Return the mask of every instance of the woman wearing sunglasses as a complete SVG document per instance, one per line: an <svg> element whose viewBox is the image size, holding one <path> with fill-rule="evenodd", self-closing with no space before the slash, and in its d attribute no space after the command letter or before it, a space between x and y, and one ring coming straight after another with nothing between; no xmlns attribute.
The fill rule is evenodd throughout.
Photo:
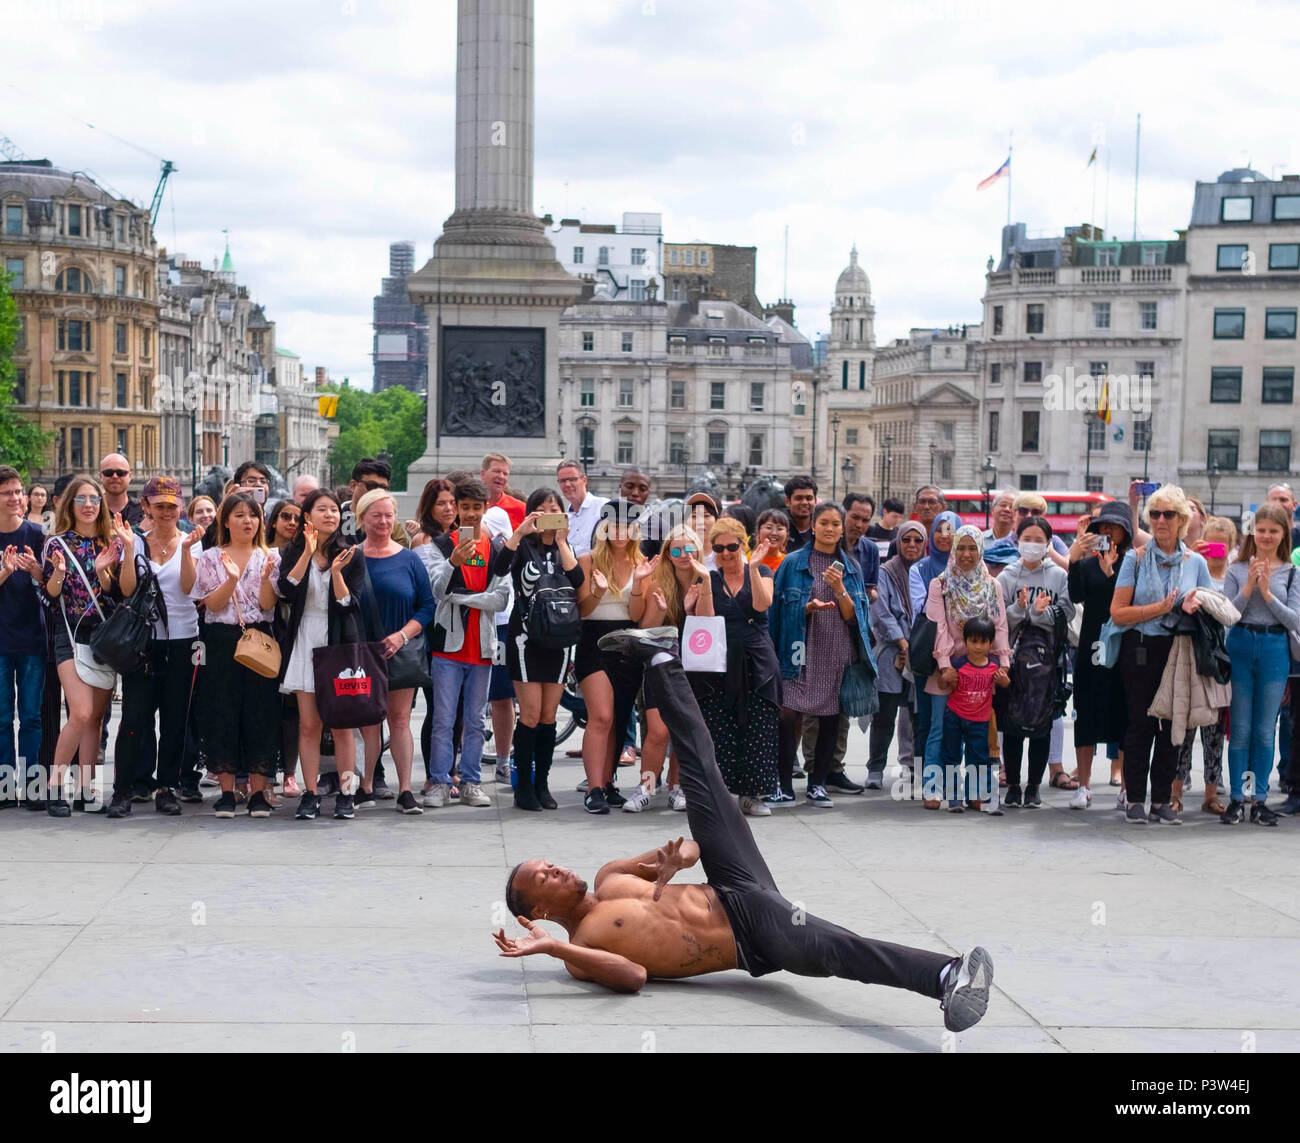
<svg viewBox="0 0 1300 1143"><path fill-rule="evenodd" d="M858 566L843 547L844 513L838 505L823 502L812 512L812 542L787 555L778 570L774 585L776 604L768 609L770 634L778 656L783 685L780 737L779 776L781 801L793 802L792 777L795 751L805 717L816 717L820 720L816 751L806 793L807 804L827 809L834 804L824 789L838 740L840 709L839 694L845 668L869 647L867 596ZM874 676L874 664L868 652L866 660Z"/></svg>
<svg viewBox="0 0 1300 1143"><path fill-rule="evenodd" d="M1124 781L1127 800L1126 821L1133 824L1181 824L1181 819L1170 804L1179 751L1171 742L1171 722L1155 720L1146 713L1159 689L1181 615L1194 613L1199 606L1197 588L1214 588L1205 558L1190 550L1183 542L1193 511L1181 487L1163 484L1147 501L1152 537L1140 560L1135 549L1127 551L1117 577L1109 615L1116 625L1127 628L1122 637L1119 666L1127 698L1129 721L1123 745ZM1149 813L1144 809L1149 775L1151 803Z"/></svg>
<svg viewBox="0 0 1300 1143"><path fill-rule="evenodd" d="M629 614L643 628L671 625L681 631L687 615L713 614L708 599L701 601L712 590L709 574L702 562L703 546L697 533L687 525L679 525L670 530L658 555L646 565L648 578L644 587L635 588L629 603ZM679 784L676 754L669 752L669 733L657 709L646 709L646 729L641 758L641 781L623 805L624 812L640 812L651 804L666 753L668 757L668 800L671 809L684 812L687 807L686 797Z"/></svg>

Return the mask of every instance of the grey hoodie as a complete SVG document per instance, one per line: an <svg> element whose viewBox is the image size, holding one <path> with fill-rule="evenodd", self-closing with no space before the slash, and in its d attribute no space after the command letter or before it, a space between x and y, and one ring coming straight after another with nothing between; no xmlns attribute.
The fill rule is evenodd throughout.
<svg viewBox="0 0 1300 1143"><path fill-rule="evenodd" d="M1074 613L1074 604L1069 600L1067 572L1046 557L1037 568L1031 571L1025 568L1021 560L1017 559L1003 570L998 577L1007 606L1008 640L1013 643L1020 626L1027 619L1031 624L1051 628L1055 622L1051 607L1039 613L1034 610L1034 604L1038 595L1045 593L1063 608L1067 625ZM1022 588L1027 589L1028 607L1019 605L1019 593Z"/></svg>

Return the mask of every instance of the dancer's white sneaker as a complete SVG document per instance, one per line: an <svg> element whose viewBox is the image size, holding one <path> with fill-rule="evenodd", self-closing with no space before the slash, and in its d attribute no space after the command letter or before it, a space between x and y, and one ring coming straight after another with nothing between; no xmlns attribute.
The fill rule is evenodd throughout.
<svg viewBox="0 0 1300 1143"><path fill-rule="evenodd" d="M742 812L749 816L771 816L771 809L766 805L760 799L746 796L739 796L739 806Z"/></svg>
<svg viewBox="0 0 1300 1143"><path fill-rule="evenodd" d="M1092 802L1092 796L1089 788L1081 785L1074 793L1069 803L1069 808L1076 810L1085 810L1089 808Z"/></svg>
<svg viewBox="0 0 1300 1143"><path fill-rule="evenodd" d="M687 800L683 790L678 786L670 787L669 794L669 806L671 810L681 812L687 811Z"/></svg>

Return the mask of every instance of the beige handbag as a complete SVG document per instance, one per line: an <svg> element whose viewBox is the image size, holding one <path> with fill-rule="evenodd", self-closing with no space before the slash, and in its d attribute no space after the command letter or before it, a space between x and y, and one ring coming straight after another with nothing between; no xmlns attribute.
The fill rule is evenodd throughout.
<svg viewBox="0 0 1300 1143"><path fill-rule="evenodd" d="M278 678L282 659L280 647L271 636L255 628L248 628L241 622L242 634L234 653L234 661L261 676L268 678Z"/></svg>

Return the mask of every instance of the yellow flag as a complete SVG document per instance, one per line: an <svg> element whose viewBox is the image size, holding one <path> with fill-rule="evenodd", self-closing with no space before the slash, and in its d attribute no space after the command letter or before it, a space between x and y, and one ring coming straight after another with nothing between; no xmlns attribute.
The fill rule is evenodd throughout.
<svg viewBox="0 0 1300 1143"><path fill-rule="evenodd" d="M319 396L318 401L319 415L323 418L332 419L337 416L339 398L337 394L328 394Z"/></svg>
<svg viewBox="0 0 1300 1143"><path fill-rule="evenodd" d="M1109 385L1108 378L1104 377L1101 380L1102 386L1097 409L1098 416L1105 424L1110 425L1112 418L1112 413L1109 395Z"/></svg>

